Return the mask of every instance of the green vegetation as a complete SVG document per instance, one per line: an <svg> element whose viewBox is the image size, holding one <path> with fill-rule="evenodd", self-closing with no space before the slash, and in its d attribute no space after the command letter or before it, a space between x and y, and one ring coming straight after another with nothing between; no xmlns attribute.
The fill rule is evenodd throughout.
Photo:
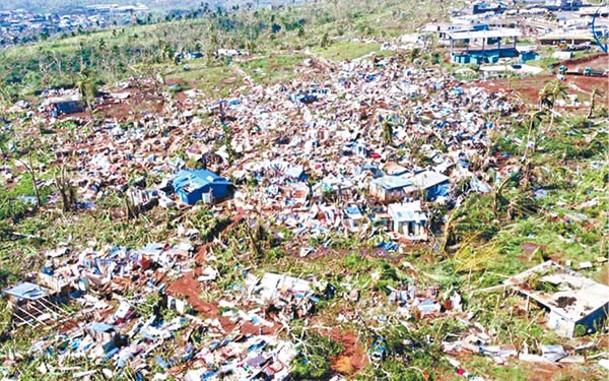
<svg viewBox="0 0 609 381"><path fill-rule="evenodd" d="M307 56L303 54L294 54L274 55L268 57L254 58L237 63L252 79L255 83L267 86L283 82L287 82L293 80L296 76L295 70L297 66L303 64Z"/></svg>
<svg viewBox="0 0 609 381"><path fill-rule="evenodd" d="M337 62L359 58L379 51L380 47L378 43L371 43L348 41L343 42L338 42L325 47L315 48L313 52L326 59Z"/></svg>
<svg viewBox="0 0 609 381"><path fill-rule="evenodd" d="M341 344L329 338L315 334L307 337L301 349L301 355L295 358L292 363L293 368L293 372L292 376L296 379L301 380L321 380L326 379L330 373L330 363L329 359L333 356L340 354L344 349Z"/></svg>
<svg viewBox="0 0 609 381"><path fill-rule="evenodd" d="M173 82L184 83L200 90L206 95L213 98L224 97L228 97L245 85L243 80L236 70L229 66L215 66L211 67L204 64L186 65L170 70L164 74L166 81Z"/></svg>

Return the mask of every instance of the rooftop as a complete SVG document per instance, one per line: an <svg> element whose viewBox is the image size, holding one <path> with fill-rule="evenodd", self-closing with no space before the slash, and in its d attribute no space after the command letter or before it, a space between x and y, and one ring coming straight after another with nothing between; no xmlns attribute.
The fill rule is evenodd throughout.
<svg viewBox="0 0 609 381"><path fill-rule="evenodd" d="M487 30L471 31L467 31L449 32L448 37L453 40L481 39L497 38L501 38L520 37L522 34L520 30L515 28L502 28L498 29Z"/></svg>
<svg viewBox="0 0 609 381"><path fill-rule="evenodd" d="M197 188L205 186L212 183L230 185L230 181L208 170L202 169L197 170L183 170L175 174L172 181L174 188L183 188L187 186Z"/></svg>
<svg viewBox="0 0 609 381"><path fill-rule="evenodd" d="M372 180L371 183L381 187L389 190L394 189L403 188L412 185L412 181L403 177L397 176L385 176Z"/></svg>
<svg viewBox="0 0 609 381"><path fill-rule="evenodd" d="M410 193L419 190L425 190L448 181L449 179L448 177L440 173L432 171L424 171L408 178L411 185L404 189L405 193Z"/></svg>
<svg viewBox="0 0 609 381"><path fill-rule="evenodd" d="M399 222L422 221L426 221L427 219L426 215L422 212L421 207L420 200L415 202L405 203L396 203L388 205L388 211L389 215L391 215L393 219Z"/></svg>
<svg viewBox="0 0 609 381"><path fill-rule="evenodd" d="M396 189L403 188L405 193L411 193L418 190L425 190L437 185L441 184L449 180L449 178L443 174L432 171L424 171L414 175L408 174L400 176L385 176L372 180L371 183L386 189Z"/></svg>
<svg viewBox="0 0 609 381"><path fill-rule="evenodd" d="M583 32L566 32L564 33L552 33L539 37L538 40L587 40L592 41L593 37L591 33Z"/></svg>

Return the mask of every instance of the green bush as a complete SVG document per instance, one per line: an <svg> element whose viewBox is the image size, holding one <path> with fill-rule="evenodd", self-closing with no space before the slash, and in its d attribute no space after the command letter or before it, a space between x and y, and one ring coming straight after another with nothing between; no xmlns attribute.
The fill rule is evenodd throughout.
<svg viewBox="0 0 609 381"><path fill-rule="evenodd" d="M327 379L331 371L330 357L340 354L344 348L341 344L327 337L314 334L307 337L304 346L306 347L292 362L292 370L291 377L295 380L320 380Z"/></svg>

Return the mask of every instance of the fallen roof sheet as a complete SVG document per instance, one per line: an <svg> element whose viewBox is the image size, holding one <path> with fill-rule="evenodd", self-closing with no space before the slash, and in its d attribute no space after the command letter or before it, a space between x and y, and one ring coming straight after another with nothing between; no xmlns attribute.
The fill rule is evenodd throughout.
<svg viewBox="0 0 609 381"><path fill-rule="evenodd" d="M32 283L24 282L5 290L4 292L9 295L22 299L31 300L37 300L45 297L47 294L46 290L40 286Z"/></svg>
<svg viewBox="0 0 609 381"><path fill-rule="evenodd" d="M528 296L551 309L558 314L571 321L576 322L595 311L609 304L609 286L594 281L572 270L563 267L552 261L547 261L511 278L506 280L505 284L514 288L523 294ZM547 282L556 285L558 289L556 292L547 292L531 289L528 285L528 281L534 276L541 276L540 281ZM560 307L557 302L560 298L574 298L573 303Z"/></svg>

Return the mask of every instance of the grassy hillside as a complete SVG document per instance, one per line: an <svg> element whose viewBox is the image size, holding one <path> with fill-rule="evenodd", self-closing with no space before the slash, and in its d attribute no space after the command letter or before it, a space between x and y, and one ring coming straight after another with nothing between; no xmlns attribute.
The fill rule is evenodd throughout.
<svg viewBox="0 0 609 381"><path fill-rule="evenodd" d="M43 88L73 85L78 79L78 74L86 68L92 69L103 83L111 83L129 76L137 75L151 67L167 66L169 71L173 71L175 53L194 49L204 52L210 61L213 54L218 48L239 48L263 55L268 53L279 54L313 48L319 50L320 42L324 36L331 42L346 41L335 45L320 54L330 59L348 58L355 52L364 54L374 50L373 44L355 47L348 42L353 38L373 38L379 41L392 41L404 32L414 29L429 20L444 18L447 7L431 6L437 2L429 0L392 0L379 4L361 0L353 1L344 1L304 4L277 10L244 10L229 13L208 9L202 18L182 20L78 35L67 38L54 38L34 45L24 46L0 52L0 100L13 101L22 96ZM341 51L350 53L344 57Z"/></svg>

